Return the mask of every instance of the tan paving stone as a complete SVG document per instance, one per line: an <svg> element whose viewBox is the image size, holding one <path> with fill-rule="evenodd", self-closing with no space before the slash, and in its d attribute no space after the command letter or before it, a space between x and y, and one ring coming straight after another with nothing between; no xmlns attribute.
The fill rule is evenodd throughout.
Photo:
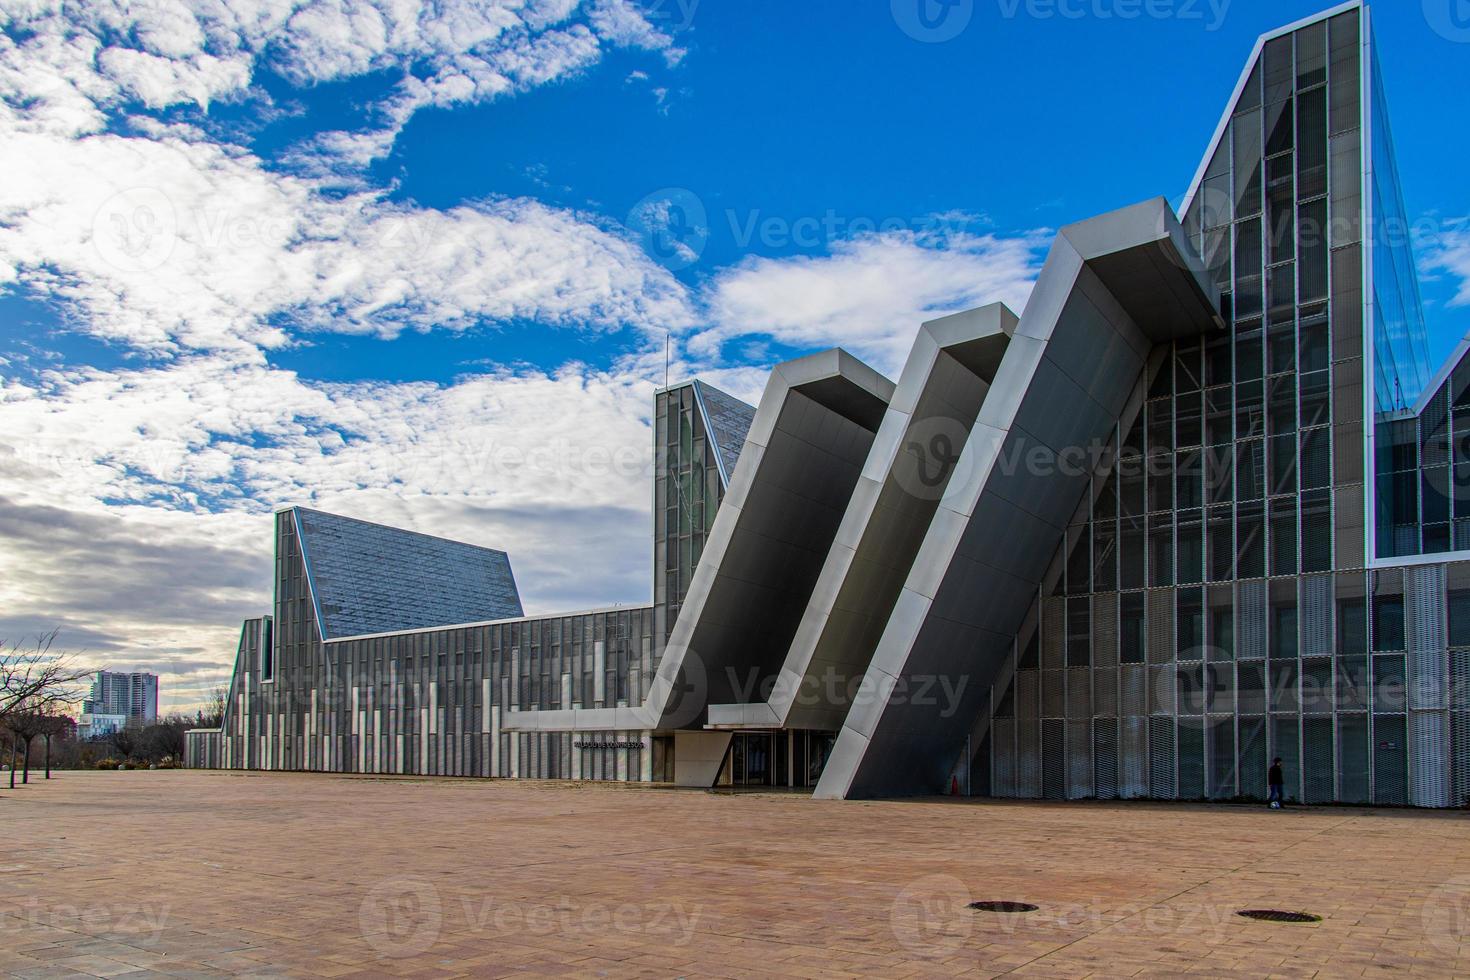
<svg viewBox="0 0 1470 980"><path fill-rule="evenodd" d="M1466 890L1444 892L1443 885L1470 873L1470 827L1464 814L1108 804L1036 804L946 800L843 804L779 794L729 796L620 786L249 773L71 773L0 796L11 851L0 906L0 976L605 977L1137 977L1141 976L1318 977L1470 975L1470 937L1449 933L1470 921ZM1234 914L1251 906L1313 911L1325 920L1310 927L1257 923ZM1033 901L1041 911L1019 916L976 914L963 906L980 898Z"/></svg>

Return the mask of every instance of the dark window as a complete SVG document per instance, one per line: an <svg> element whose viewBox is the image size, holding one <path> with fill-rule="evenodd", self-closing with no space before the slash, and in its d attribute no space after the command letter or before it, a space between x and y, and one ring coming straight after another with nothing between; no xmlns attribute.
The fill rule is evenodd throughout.
<svg viewBox="0 0 1470 980"><path fill-rule="evenodd" d="M1120 662L1125 663L1144 663L1146 659L1146 648L1145 599L1143 593L1131 592L1122 594L1120 602Z"/></svg>
<svg viewBox="0 0 1470 980"><path fill-rule="evenodd" d="M1451 590L1448 597L1448 619L1449 645L1453 647L1470 647L1470 590Z"/></svg>
<svg viewBox="0 0 1470 980"><path fill-rule="evenodd" d="M1373 650L1378 651L1396 651L1405 649L1404 603L1401 595L1376 595L1373 602Z"/></svg>
<svg viewBox="0 0 1470 980"><path fill-rule="evenodd" d="M1367 652L1368 646L1367 607L1365 599L1361 597L1338 599L1338 650L1342 656L1359 655Z"/></svg>

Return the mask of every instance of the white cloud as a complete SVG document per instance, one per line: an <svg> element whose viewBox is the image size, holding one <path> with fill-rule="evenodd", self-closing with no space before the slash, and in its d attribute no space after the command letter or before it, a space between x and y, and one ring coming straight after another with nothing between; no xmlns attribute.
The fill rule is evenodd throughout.
<svg viewBox="0 0 1470 980"><path fill-rule="evenodd" d="M398 203L349 169L383 156L418 110L484 102L577 75L614 47L645 49L671 65L684 53L627 0L394 0L201 0L63 5L57 0L0 0L0 285L65 308L69 326L115 343L130 366L105 369L32 358L21 345L0 354L26 363L0 384L0 531L16 574L0 579L0 636L59 626L114 665L148 664L169 669L176 705L203 693L229 670L239 618L269 609L270 508L295 502L509 550L529 609L540 612L648 598L651 392L664 375L663 332L676 337L674 380L695 374L754 402L768 372L722 359L722 344L761 357L768 341L805 350L839 343L893 373L922 319L996 299L1023 304L1042 239L914 231L840 241L826 258L749 259L694 294L642 251L631 234L600 217L527 200L489 197L438 210ZM322 330L391 338L403 330L489 329L508 320L573 331L631 331L630 352L612 365L502 369L441 383L316 383L272 365L266 354ZM273 161L223 139L209 106L238 100L256 121L279 111L256 83L264 69L306 86L386 71L390 81L359 129L320 133Z"/></svg>
<svg viewBox="0 0 1470 980"><path fill-rule="evenodd" d="M202 691L227 671L239 618L269 610L270 508L294 502L509 550L529 610L547 612L615 601L648 601L648 496L652 451L648 422L654 385L623 368L600 372L572 365L557 372L506 372L468 377L453 384L311 384L286 371L211 354L175 359L161 366L113 371L71 368L0 386L0 525L11 567L25 570L0 582L0 637L62 626L67 644L86 647L104 661L136 657L171 669L214 657L218 669L191 678Z"/></svg>
<svg viewBox="0 0 1470 980"><path fill-rule="evenodd" d="M1430 274L1447 273L1458 280L1457 291L1449 306L1470 306L1470 231L1450 230L1429 241L1420 243L1421 258L1420 265L1426 279ZM1466 222L1461 221L1454 224L1461 226Z"/></svg>
<svg viewBox="0 0 1470 980"><path fill-rule="evenodd" d="M1041 233L1017 237L954 231L898 231L860 236L833 244L830 256L775 259L754 257L715 276L706 298L714 328L694 340L694 351L709 356L730 339L762 334L799 349L842 346L895 377L922 321L993 302L1004 302L1021 313L1034 280L1047 236Z"/></svg>
<svg viewBox="0 0 1470 980"><path fill-rule="evenodd" d="M264 67L301 86L342 80L377 71L396 72L402 79L375 109L381 122L365 139L330 133L317 145L344 151L343 163L358 165L385 152L408 119L420 108L481 102L563 78L597 62L606 46L658 52L669 65L677 62L683 53L628 0L453 0L385 2L381 0L156 0L149 2L102 0L85 4L10 1L0 5L0 95L11 106L12 124L28 129L77 134L100 131L110 116L132 100L156 110L190 103L204 109L216 101L241 98Z"/></svg>
<svg viewBox="0 0 1470 980"><path fill-rule="evenodd" d="M390 204L377 194L327 195L309 180L271 172L255 157L228 147L168 137L147 139L98 134L77 139L26 132L0 145L0 217L0 268L12 267L32 289L73 304L93 333L148 350L273 348L287 342L280 321L314 329L391 336L403 328L459 327L485 320L527 319L551 325L610 331L630 324L658 330L682 328L692 317L681 287L628 238L582 215L524 200L487 201L442 211Z"/></svg>

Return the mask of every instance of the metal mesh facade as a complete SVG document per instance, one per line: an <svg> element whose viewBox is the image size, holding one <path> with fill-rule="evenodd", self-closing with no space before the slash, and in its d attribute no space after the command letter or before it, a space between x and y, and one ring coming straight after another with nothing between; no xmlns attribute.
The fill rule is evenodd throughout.
<svg viewBox="0 0 1470 980"><path fill-rule="evenodd" d="M1226 297L1230 331L1157 349L1139 386L1140 412L1118 422L1112 452L1060 547L1039 602L1044 668L1062 666L1045 651L1084 631L1092 641L1064 643L1090 663L1067 659L1065 698L1050 696L1050 673L1018 662L1013 682L1020 691L1042 689L1041 717L1074 732L1090 721L1096 736L1083 753L1066 741L1067 796L1090 785L1097 795L1194 799L1264 799L1269 762L1284 759L1289 800L1438 806L1464 803L1470 789L1470 563L1368 571L1364 545L1364 371L1362 80L1368 55L1357 10L1265 42L1184 221ZM1387 470L1413 470L1414 501L1429 500L1459 462L1449 442L1462 411L1470 434L1470 367L1458 366L1433 397L1434 410L1401 425L1378 448ZM1449 549L1451 509L1406 519L1423 532L1410 551ZM1037 730L1027 702L995 698L1014 718L1017 754ZM996 794L1061 796L1053 780Z"/></svg>
<svg viewBox="0 0 1470 980"><path fill-rule="evenodd" d="M656 504L656 601L653 605L555 616L524 618L505 554L317 512L289 511L276 515L275 615L245 623L221 731L190 733L188 763L208 767L612 780L672 780L672 752L666 740L651 733L503 733L500 722L505 711L626 706L646 699L662 649L727 486L723 472L734 467L755 410L715 389L690 383L657 393L655 404Z"/></svg>
<svg viewBox="0 0 1470 980"><path fill-rule="evenodd" d="M654 670L653 609L646 607L397 633L323 644L316 635L315 612L303 593L304 572L290 514L278 515L278 574L274 645L269 643L270 618L246 623L218 749L200 749L201 754L215 753L221 767L471 776L522 776L543 779L651 779L655 749L651 735L516 735L500 732L500 714L513 708L563 707L628 704L645 695Z"/></svg>
<svg viewBox="0 0 1470 980"><path fill-rule="evenodd" d="M318 637L292 514L277 515L277 616L245 623L218 748L199 748L200 759L214 757L221 767L351 772L544 778L657 779L653 734L519 734L500 731L501 714L509 709L624 705L644 698L656 665L653 609L642 607L396 633L324 643Z"/></svg>

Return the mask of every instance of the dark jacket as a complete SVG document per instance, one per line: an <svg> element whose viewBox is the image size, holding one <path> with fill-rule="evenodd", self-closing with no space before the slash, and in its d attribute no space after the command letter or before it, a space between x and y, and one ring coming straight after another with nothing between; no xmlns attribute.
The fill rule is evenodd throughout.
<svg viewBox="0 0 1470 980"><path fill-rule="evenodd" d="M1270 786L1284 786L1284 774L1282 766L1278 765L1272 765L1269 771L1268 778L1268 782Z"/></svg>

